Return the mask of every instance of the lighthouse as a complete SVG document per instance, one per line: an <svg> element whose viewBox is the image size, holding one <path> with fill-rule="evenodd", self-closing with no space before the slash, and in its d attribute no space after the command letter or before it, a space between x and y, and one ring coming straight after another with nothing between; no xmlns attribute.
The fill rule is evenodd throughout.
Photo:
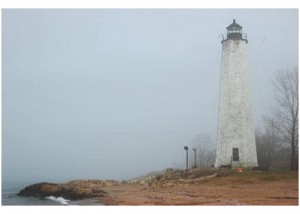
<svg viewBox="0 0 300 214"><path fill-rule="evenodd" d="M247 52L248 39L242 31L242 27L234 19L232 24L227 27L227 35L223 36L222 43L221 81L220 88L219 108L218 125L217 140L216 159L215 166L219 167L222 165L230 165L233 167L252 167L258 165L255 138L253 116L251 104L251 100L250 79Z"/></svg>

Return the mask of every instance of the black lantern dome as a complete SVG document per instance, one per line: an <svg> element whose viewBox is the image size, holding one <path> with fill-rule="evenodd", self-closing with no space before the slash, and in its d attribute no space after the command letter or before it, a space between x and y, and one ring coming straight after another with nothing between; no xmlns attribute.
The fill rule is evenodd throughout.
<svg viewBox="0 0 300 214"><path fill-rule="evenodd" d="M242 26L236 23L235 19L233 19L233 23L229 25L226 29L227 29L227 37L228 38L224 39L224 37L222 43L224 40L231 40L229 39L236 40L244 40L248 43L247 38L243 38L242 28L243 28Z"/></svg>
<svg viewBox="0 0 300 214"><path fill-rule="evenodd" d="M241 39L242 37L242 26L241 26L235 22L235 19L233 19L233 23L229 25L226 29L227 29L227 37L228 39L232 38L233 39Z"/></svg>

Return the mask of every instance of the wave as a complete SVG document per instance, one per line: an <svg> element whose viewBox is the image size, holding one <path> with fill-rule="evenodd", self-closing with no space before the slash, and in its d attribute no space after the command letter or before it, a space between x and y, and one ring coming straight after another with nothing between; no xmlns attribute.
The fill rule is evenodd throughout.
<svg viewBox="0 0 300 214"><path fill-rule="evenodd" d="M50 197L45 197L48 199L59 203L64 205L68 205L68 202L71 201L63 198L64 197L60 197L48 196Z"/></svg>

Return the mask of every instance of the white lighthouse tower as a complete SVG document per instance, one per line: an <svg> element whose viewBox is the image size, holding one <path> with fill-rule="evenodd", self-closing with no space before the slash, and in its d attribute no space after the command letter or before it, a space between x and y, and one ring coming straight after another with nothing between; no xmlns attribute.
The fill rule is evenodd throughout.
<svg viewBox="0 0 300 214"><path fill-rule="evenodd" d="M219 167L222 165L230 165L233 167L252 167L258 165L257 160L253 115L251 107L251 102L250 81L247 58L247 39L242 32L242 27L233 20L233 23L227 27L227 36L222 41L222 58L220 96L219 105L218 132L217 140L216 161L215 166Z"/></svg>

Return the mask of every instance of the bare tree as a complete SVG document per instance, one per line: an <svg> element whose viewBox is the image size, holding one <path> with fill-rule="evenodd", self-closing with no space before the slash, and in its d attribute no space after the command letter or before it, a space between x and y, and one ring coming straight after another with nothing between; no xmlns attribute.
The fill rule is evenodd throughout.
<svg viewBox="0 0 300 214"><path fill-rule="evenodd" d="M262 166L270 168L270 166L273 166L273 161L279 157L282 151L281 141L280 137L276 131L275 126L274 128L274 123L271 119L271 126L267 126L265 132L261 133L261 131L260 130L256 130L256 140L257 152L258 162L259 166Z"/></svg>
<svg viewBox="0 0 300 214"><path fill-rule="evenodd" d="M211 137L207 134L202 134L198 136L193 140L193 147L194 149L195 147L197 156L196 157L196 161L197 167L201 169L205 169L209 168L214 164L215 158L215 146L212 142L212 141ZM194 163L194 159L193 159L191 159L192 163ZM194 158L194 154L193 153L193 158Z"/></svg>
<svg viewBox="0 0 300 214"><path fill-rule="evenodd" d="M273 111L273 120L271 119L268 120L269 125L272 125L280 135L284 137L286 141L290 146L291 155L290 164L290 169L294 171L296 167L298 144L298 110L299 106L298 93L298 67L291 70L282 70L278 72L274 81L273 80L273 85L275 92L275 98L276 106Z"/></svg>

